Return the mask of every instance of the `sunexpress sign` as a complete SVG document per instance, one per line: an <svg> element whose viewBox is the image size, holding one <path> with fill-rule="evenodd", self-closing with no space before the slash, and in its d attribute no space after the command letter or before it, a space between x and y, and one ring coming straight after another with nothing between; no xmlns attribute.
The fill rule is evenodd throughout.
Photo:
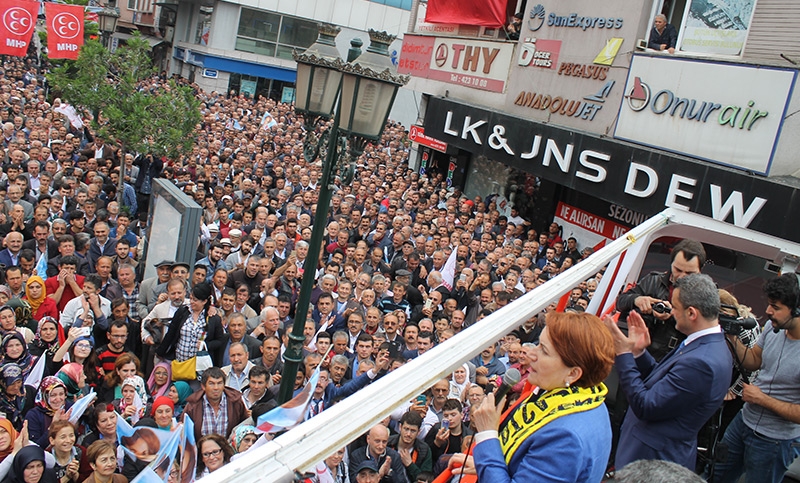
<svg viewBox="0 0 800 483"><path fill-rule="evenodd" d="M528 25L531 31L538 31L545 23L550 27L557 27L580 28L584 30L597 28L598 29L621 29L623 26L623 19L618 17L592 16L588 16L577 13L562 14L554 12L546 14L546 9L541 3L532 8L529 14L530 19Z"/></svg>

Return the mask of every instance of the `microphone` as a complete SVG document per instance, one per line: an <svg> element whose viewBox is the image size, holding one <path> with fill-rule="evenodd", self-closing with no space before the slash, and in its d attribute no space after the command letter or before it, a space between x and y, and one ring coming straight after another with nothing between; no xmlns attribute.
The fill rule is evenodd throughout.
<svg viewBox="0 0 800 483"><path fill-rule="evenodd" d="M788 319L778 325L773 325L773 332L776 334L781 330L785 328L786 324L787 324L795 317L791 315Z"/></svg>
<svg viewBox="0 0 800 483"><path fill-rule="evenodd" d="M756 327L757 323L756 319L753 317L745 317L747 318L742 318L738 319L738 321L742 328L747 330L752 329Z"/></svg>
<svg viewBox="0 0 800 483"><path fill-rule="evenodd" d="M498 389L495 394L495 401L498 406L500 402L511 390L513 386L519 383L521 379L521 373L516 369L512 368L512 369L507 370L503 377L503 381Z"/></svg>

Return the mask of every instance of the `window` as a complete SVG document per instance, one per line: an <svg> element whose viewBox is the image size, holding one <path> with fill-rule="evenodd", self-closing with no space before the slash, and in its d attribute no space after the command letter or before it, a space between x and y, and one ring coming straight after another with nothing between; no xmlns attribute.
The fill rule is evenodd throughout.
<svg viewBox="0 0 800 483"><path fill-rule="evenodd" d="M261 55L274 56L275 54L276 43L266 42L256 40L237 37L235 45L235 50L253 53Z"/></svg>
<svg viewBox="0 0 800 483"><path fill-rule="evenodd" d="M132 10L132 11L136 10L136 5L137 1L135 0L128 0L127 2L127 6L128 10Z"/></svg>
<svg viewBox="0 0 800 483"><path fill-rule="evenodd" d="M208 45L209 35L211 23L211 17L213 13L213 7L200 7L200 15L198 16L195 31L195 37L194 44Z"/></svg>
<svg viewBox="0 0 800 483"><path fill-rule="evenodd" d="M271 12L242 8L240 18L235 46L236 50L277 57L288 60L292 60L292 50L297 49L303 50L315 42L318 36L317 23L293 17L284 16Z"/></svg>
<svg viewBox="0 0 800 483"><path fill-rule="evenodd" d="M275 42L278 38L281 16L276 14L268 12L242 8L239 24L238 35L263 40Z"/></svg>
<svg viewBox="0 0 800 483"><path fill-rule="evenodd" d="M371 0L372 2L381 4L410 11L412 6L413 0Z"/></svg>
<svg viewBox="0 0 800 483"><path fill-rule="evenodd" d="M304 48L311 46L316 40L318 36L318 30L317 23L290 17L284 17L281 25L279 42L282 44Z"/></svg>
<svg viewBox="0 0 800 483"><path fill-rule="evenodd" d="M656 14L661 13L667 18L667 23L673 26L678 34L676 51L708 55L733 56L741 56L751 23L756 2L752 0L737 2L713 2L709 0L654 0L653 16L650 26L654 22ZM648 30L648 42L653 30L651 26Z"/></svg>

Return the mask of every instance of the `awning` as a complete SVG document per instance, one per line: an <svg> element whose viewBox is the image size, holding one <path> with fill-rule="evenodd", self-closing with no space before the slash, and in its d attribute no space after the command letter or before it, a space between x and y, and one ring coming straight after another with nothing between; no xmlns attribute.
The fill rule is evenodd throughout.
<svg viewBox="0 0 800 483"><path fill-rule="evenodd" d="M151 48L151 49L157 45L165 41L163 38L147 35L142 34L141 37L142 39L147 41ZM113 37L119 40L126 41L134 36L133 35L121 32L114 32Z"/></svg>

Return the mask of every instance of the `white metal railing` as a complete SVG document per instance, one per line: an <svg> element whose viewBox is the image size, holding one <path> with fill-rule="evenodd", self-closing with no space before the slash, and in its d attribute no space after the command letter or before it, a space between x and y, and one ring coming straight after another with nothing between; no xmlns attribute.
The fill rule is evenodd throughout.
<svg viewBox="0 0 800 483"><path fill-rule="evenodd" d="M253 452L230 463L203 479L203 483L258 482L278 483L291 481L296 470L306 470L358 437L397 408L421 393L493 342L515 329L579 283L595 274L619 254L638 243L645 243L649 236L669 223L670 214L669 209L645 222L562 274L487 317L445 342L376 381L361 390Z"/></svg>

